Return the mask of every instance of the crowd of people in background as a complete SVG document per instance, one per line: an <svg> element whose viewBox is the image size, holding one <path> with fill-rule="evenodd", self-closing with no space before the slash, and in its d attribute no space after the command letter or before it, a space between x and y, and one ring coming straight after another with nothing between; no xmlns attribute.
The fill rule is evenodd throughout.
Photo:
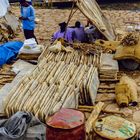
<svg viewBox="0 0 140 140"><path fill-rule="evenodd" d="M71 43L76 42L85 43L94 43L96 39L102 39L102 36L98 29L91 23L93 22L88 21L86 26L85 27L78 21L76 21L74 26L70 27L66 25L68 24L65 22L60 23L59 25L60 29L53 34L52 39L52 43L56 40L60 38L64 38L67 42ZM20 0L21 10L21 17L18 18L22 21L22 26L25 38L26 39L34 38L36 40L37 44L38 42L34 33L35 27L36 27L35 22L35 10L32 5L32 0Z"/></svg>
<svg viewBox="0 0 140 140"><path fill-rule="evenodd" d="M56 39L63 38L70 43L76 42L85 43L93 43L97 40L95 39L99 39L103 38L102 34L99 31L90 21L88 21L86 26L85 27L78 21L76 21L74 26L70 27L68 26L67 28L67 24L64 22L63 22L59 24L60 28L60 29L53 34L52 38L52 42L54 42Z"/></svg>

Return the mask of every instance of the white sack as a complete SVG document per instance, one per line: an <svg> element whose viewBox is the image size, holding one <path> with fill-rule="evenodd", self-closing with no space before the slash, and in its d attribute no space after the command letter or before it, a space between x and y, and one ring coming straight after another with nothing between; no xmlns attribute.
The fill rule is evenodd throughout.
<svg viewBox="0 0 140 140"><path fill-rule="evenodd" d="M5 16L5 15L7 12L7 10L9 6L9 1L7 0L0 0L0 18L4 16Z"/></svg>

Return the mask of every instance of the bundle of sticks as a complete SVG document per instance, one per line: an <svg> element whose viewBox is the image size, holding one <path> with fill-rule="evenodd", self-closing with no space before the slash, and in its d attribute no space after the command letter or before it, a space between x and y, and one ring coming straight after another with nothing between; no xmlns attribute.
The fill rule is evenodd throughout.
<svg viewBox="0 0 140 140"><path fill-rule="evenodd" d="M0 42L2 42L3 43L8 41L9 40L14 38L15 36L15 34L13 30L9 24L7 22L5 18L0 18Z"/></svg>
<svg viewBox="0 0 140 140"><path fill-rule="evenodd" d="M15 73L11 71L11 66L9 65L4 65L0 70L0 88L2 88L5 84L10 83L11 83L14 78L16 75Z"/></svg>
<svg viewBox="0 0 140 140"><path fill-rule="evenodd" d="M76 50L71 53L62 52L56 53L54 53L48 50L45 54L45 58L46 58L48 62L51 61L60 62L58 61L63 61L68 64L72 62L73 62L77 65L83 64L88 65L93 65L97 67L99 67L100 61L100 54L90 55L86 55L84 54L80 51Z"/></svg>
<svg viewBox="0 0 140 140"><path fill-rule="evenodd" d="M73 48L79 50L80 50L85 54L90 54L92 55L97 54L101 54L101 52L106 53L111 53L115 51L117 46L119 45L119 41L109 41L101 40L97 40L96 42L92 44L82 43L73 43Z"/></svg>
<svg viewBox="0 0 140 140"><path fill-rule="evenodd" d="M18 58L24 60L37 60L38 58L41 54L41 53L30 54L22 53L18 55Z"/></svg>
<svg viewBox="0 0 140 140"><path fill-rule="evenodd" d="M10 93L5 102L5 112L9 117L13 114L18 111L27 111L31 112L42 121L43 121L44 123L48 116L52 114L62 108L77 108L78 106L78 101L81 87L83 93L84 91L87 97L88 98L82 97L84 96L80 97L82 103L83 101L88 102L89 97L92 104L94 104L96 94L97 92L95 87L94 89L94 81L98 81L98 76L97 69L91 64L90 66L85 64L76 65L74 62L66 63L63 61L54 62L56 61L48 61L47 57L40 61L40 62L30 75L24 77L18 85L12 89ZM98 82L97 83L95 86L98 86Z"/></svg>
<svg viewBox="0 0 140 140"><path fill-rule="evenodd" d="M100 49L97 45L93 44L81 43L74 43L73 46L74 49L78 49L82 51L83 51L84 54L95 54L99 52L101 48Z"/></svg>
<svg viewBox="0 0 140 140"><path fill-rule="evenodd" d="M122 39L121 44L124 46L132 46L138 44L139 40L139 34L137 33L130 33L128 34Z"/></svg>

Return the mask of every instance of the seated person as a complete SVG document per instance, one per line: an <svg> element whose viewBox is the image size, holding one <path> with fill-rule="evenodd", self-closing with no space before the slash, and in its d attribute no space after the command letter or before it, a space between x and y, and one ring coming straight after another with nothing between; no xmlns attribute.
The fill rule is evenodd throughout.
<svg viewBox="0 0 140 140"><path fill-rule="evenodd" d="M100 32L96 27L96 26L91 23L93 22L88 21L88 23L85 29L85 32L87 36L88 40L88 42L93 43L98 39L103 39L103 36Z"/></svg>
<svg viewBox="0 0 140 140"><path fill-rule="evenodd" d="M76 21L74 31L74 41L79 42L85 42L86 39L85 34L84 28L79 21Z"/></svg>
<svg viewBox="0 0 140 140"><path fill-rule="evenodd" d="M54 33L54 35L52 37L52 42L53 42L58 39L61 38L63 38L70 43L72 43L73 42L72 37L72 30L71 32L68 28L67 30L67 24L64 22L63 22L59 24L60 28L61 29Z"/></svg>

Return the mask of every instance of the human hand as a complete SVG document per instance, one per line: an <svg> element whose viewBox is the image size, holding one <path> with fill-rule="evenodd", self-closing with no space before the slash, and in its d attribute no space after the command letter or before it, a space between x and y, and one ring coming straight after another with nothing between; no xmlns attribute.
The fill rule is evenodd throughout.
<svg viewBox="0 0 140 140"><path fill-rule="evenodd" d="M19 17L19 20L23 20L23 17Z"/></svg>
<svg viewBox="0 0 140 140"><path fill-rule="evenodd" d="M19 17L19 20L27 20L29 18Z"/></svg>

